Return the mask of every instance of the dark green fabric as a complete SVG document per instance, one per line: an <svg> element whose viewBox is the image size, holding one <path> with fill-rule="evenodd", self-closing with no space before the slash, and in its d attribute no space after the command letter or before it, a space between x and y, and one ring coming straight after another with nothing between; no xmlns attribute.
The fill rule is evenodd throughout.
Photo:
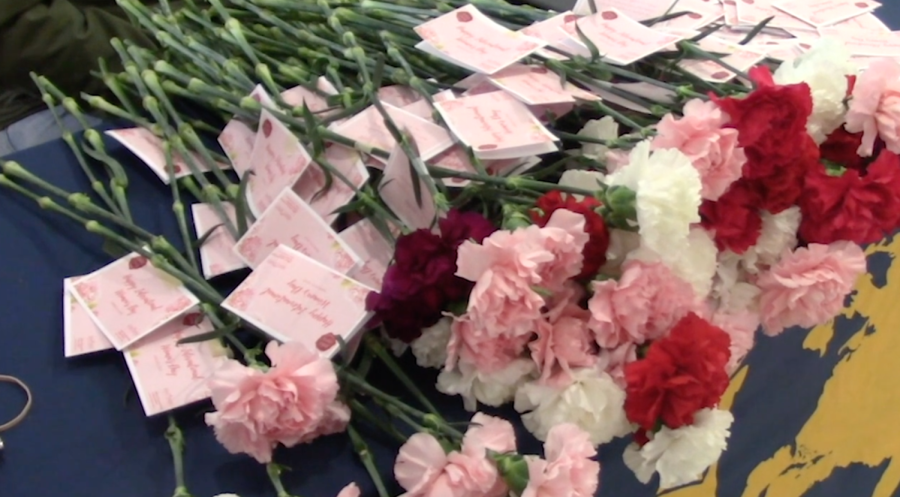
<svg viewBox="0 0 900 497"><path fill-rule="evenodd" d="M67 94L77 96L81 91L96 92L101 90L101 83L89 74L96 69L98 58L106 58L113 68L118 59L108 41L114 37L131 40L146 46L152 45L152 39L139 28L133 25L113 0L0 0L0 129L40 109L42 105L38 93L29 76L32 71L47 77Z"/></svg>

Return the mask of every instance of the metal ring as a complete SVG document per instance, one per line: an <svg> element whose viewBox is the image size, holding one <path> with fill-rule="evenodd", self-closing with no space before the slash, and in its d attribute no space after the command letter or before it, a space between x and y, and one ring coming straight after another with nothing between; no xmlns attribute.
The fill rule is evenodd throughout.
<svg viewBox="0 0 900 497"><path fill-rule="evenodd" d="M31 390L23 381L16 377L5 375L0 375L0 382L16 384L25 392L27 399L25 405L19 414L11 420L0 425L0 432L3 432L12 428L13 428L21 423L29 413L33 404L33 399ZM0 451L3 451L3 443L0 439Z"/></svg>

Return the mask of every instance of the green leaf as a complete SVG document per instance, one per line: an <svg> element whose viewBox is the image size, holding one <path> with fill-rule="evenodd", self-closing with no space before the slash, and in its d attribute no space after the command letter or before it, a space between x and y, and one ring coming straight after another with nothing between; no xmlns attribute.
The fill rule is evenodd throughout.
<svg viewBox="0 0 900 497"><path fill-rule="evenodd" d="M575 28L578 35L581 41L588 49L591 55L591 61L594 62L599 60L601 56L597 47L583 32L576 22L575 24Z"/></svg>
<svg viewBox="0 0 900 497"><path fill-rule="evenodd" d="M194 249L200 249L208 240L214 233L216 230L224 225L224 223L221 223L214 226L208 230L198 239L193 243Z"/></svg>
<svg viewBox="0 0 900 497"><path fill-rule="evenodd" d="M243 236L247 229L247 220L251 215L247 199L247 193L250 177L255 174L251 169L245 173L241 179L237 196L235 200L235 209L238 234Z"/></svg>
<svg viewBox="0 0 900 497"><path fill-rule="evenodd" d="M221 338L234 332L239 327L239 323L235 323L221 328L215 329L212 331L182 339L177 342L179 345L193 343L198 343Z"/></svg>
<svg viewBox="0 0 900 497"><path fill-rule="evenodd" d="M104 252L114 258L120 258L124 256L130 252L110 239L105 239L102 247Z"/></svg>
<svg viewBox="0 0 900 497"><path fill-rule="evenodd" d="M745 45L751 41L766 27L766 25L774 19L774 15L765 19L755 26L739 43L741 45Z"/></svg>

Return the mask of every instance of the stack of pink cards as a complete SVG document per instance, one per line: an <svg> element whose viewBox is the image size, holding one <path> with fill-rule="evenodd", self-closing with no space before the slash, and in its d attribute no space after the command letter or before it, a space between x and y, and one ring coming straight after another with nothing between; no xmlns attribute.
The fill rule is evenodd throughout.
<svg viewBox="0 0 900 497"><path fill-rule="evenodd" d="M114 349L114 346L93 320L86 310L72 294L72 285L80 279L80 277L73 277L64 279L63 286L64 355L68 358Z"/></svg>
<svg viewBox="0 0 900 497"><path fill-rule="evenodd" d="M269 254L246 280L225 299L222 306L265 332L275 339L285 342L298 341L328 357L333 356L339 349L338 337L349 342L370 318L365 308L365 301L372 288L327 267L299 252L280 244Z"/></svg>
<svg viewBox="0 0 900 497"><path fill-rule="evenodd" d="M180 340L193 337L214 330L213 326L201 313L192 310L175 318L153 334L133 344L123 353L146 415L152 416L210 398L208 382L215 370L217 363L213 342L206 342L179 344Z"/></svg>
<svg viewBox="0 0 900 497"><path fill-rule="evenodd" d="M557 150L556 139L540 122L526 105L505 91L495 91L489 93L464 97L435 104L443 119L457 137L468 146L472 148L477 157L487 160L512 159L552 152Z"/></svg>
<svg viewBox="0 0 900 497"><path fill-rule="evenodd" d="M249 266L255 269L280 245L285 245L342 274L346 274L357 266L361 261L359 256L355 254L330 226L315 211L311 206L290 189L285 189L248 230L234 246L235 253Z"/></svg>
<svg viewBox="0 0 900 497"><path fill-rule="evenodd" d="M372 221L366 219L362 219L339 233L339 235L350 248L360 256L362 263L351 271L348 275L360 282L376 290L380 290L384 275L393 257L393 246L376 228Z"/></svg>
<svg viewBox="0 0 900 497"><path fill-rule="evenodd" d="M817 28L826 27L864 14L868 14L882 5L874 0L856 0L852 1L842 0L775 0L772 5L776 9ZM746 4L745 0L740 0L738 10L740 15L741 4Z"/></svg>
<svg viewBox="0 0 900 497"><path fill-rule="evenodd" d="M494 22L472 5L467 5L418 26L415 30L423 40L416 47L425 52L475 72L486 74L492 74L518 61L545 46L546 42L540 39L531 37L521 32L512 31Z"/></svg>
<svg viewBox="0 0 900 497"><path fill-rule="evenodd" d="M722 54L729 54L722 57L722 61L741 72L745 72L767 57L766 52L752 49L710 36L700 40L699 47L709 53ZM680 63L680 67L704 80L717 83L723 83L731 80L738 75L713 60L688 60Z"/></svg>
<svg viewBox="0 0 900 497"><path fill-rule="evenodd" d="M203 276L208 279L246 267L246 264L232 251L236 241L229 231L224 226L216 211L211 204L200 204L192 204L192 213L196 234L199 239L211 232L203 245L199 249ZM231 222L236 224L235 209L231 203L221 203Z"/></svg>
<svg viewBox="0 0 900 497"><path fill-rule="evenodd" d="M522 33L531 37L539 39L545 42L548 47L552 47L555 51L544 49L540 49L537 53L544 57L560 60L569 58L561 53L566 51L565 41L569 36L561 29L564 24L574 22L580 17L572 12L564 12L544 21L540 21L522 29Z"/></svg>
<svg viewBox="0 0 900 497"><path fill-rule="evenodd" d="M148 259L136 253L132 253L92 273L70 281L69 288L71 294L81 305L83 309L100 331L117 350L122 350L152 333L200 302L180 281L151 265Z"/></svg>
<svg viewBox="0 0 900 497"><path fill-rule="evenodd" d="M250 161L250 168L253 172L248 188L248 203L255 216L260 216L283 190L292 187L312 161L311 157L295 135L279 120L267 111L263 110L260 117L260 123Z"/></svg>
<svg viewBox="0 0 900 497"><path fill-rule="evenodd" d="M454 139L446 130L429 119L425 119L400 108L384 103L385 110L399 130L409 135L415 143L420 156L423 160L429 160L450 147L454 143ZM341 124L332 127L333 131L370 147L386 151L393 150L396 141L389 131L382 115L375 107L371 106Z"/></svg>
<svg viewBox="0 0 900 497"><path fill-rule="evenodd" d="M601 56L610 63L621 65L630 64L657 52L664 50L683 39L683 36L664 31L651 29L614 8L605 8L595 14L578 19L575 23L562 24L561 28L569 37L563 42L569 51L587 57L592 55L587 45L583 43L576 27L599 51Z"/></svg>
<svg viewBox="0 0 900 497"><path fill-rule="evenodd" d="M329 224L336 220L338 215L335 211L344 206L352 200L356 193L369 179L369 173L359 153L354 149L340 145L328 143L324 155L324 160L352 184L352 187L334 174L332 178L332 183L329 189L325 192L326 180L325 171L317 165L305 169L292 187L293 191L312 207L317 214Z"/></svg>
<svg viewBox="0 0 900 497"><path fill-rule="evenodd" d="M167 185L172 181L168 173L166 157L161 139L145 128L127 128L107 131L104 133L123 145L142 161ZM172 151L173 155L172 160L175 179L192 175L185 158ZM209 166L199 154L194 153L190 155L194 165L201 172L206 172L210 170ZM217 163L217 167L224 169L231 168L228 164Z"/></svg>
<svg viewBox="0 0 900 497"><path fill-rule="evenodd" d="M379 193L381 198L403 224L411 229L431 229L437 214L433 198L430 194L424 182L412 169L409 159L399 146L395 146L385 167L379 188ZM415 199L414 181L419 183L421 206Z"/></svg>

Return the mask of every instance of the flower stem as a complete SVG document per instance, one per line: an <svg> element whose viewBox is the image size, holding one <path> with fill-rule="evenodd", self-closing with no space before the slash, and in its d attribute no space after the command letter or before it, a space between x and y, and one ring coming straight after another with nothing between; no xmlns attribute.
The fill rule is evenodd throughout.
<svg viewBox="0 0 900 497"><path fill-rule="evenodd" d="M373 481L380 497L390 497L383 480L374 462L374 459L367 445L357 431L352 425L348 425L348 433L355 450L363 463L363 464Z"/></svg>
<svg viewBox="0 0 900 497"><path fill-rule="evenodd" d="M390 436L402 444L406 442L407 438L393 425L379 418L374 414L364 405L356 399L350 399L347 403L355 415L359 416L374 426L380 429L386 434Z"/></svg>
<svg viewBox="0 0 900 497"><path fill-rule="evenodd" d="M182 433L174 417L171 414L168 418L169 424L165 434L168 441L172 453L175 477L175 483L176 487L172 497L192 497L188 491L185 482L183 463L183 456L185 445L185 441Z"/></svg>
<svg viewBox="0 0 900 497"><path fill-rule="evenodd" d="M285 468L275 463L270 463L266 466L269 479L276 491L277 497L295 497L286 490L281 479L281 474Z"/></svg>
<svg viewBox="0 0 900 497"><path fill-rule="evenodd" d="M364 339L366 345L388 368L392 373L416 399L416 400L432 414L439 415L437 408L428 400L420 389L415 384L403 370L392 355L388 353L378 339L371 334L367 334Z"/></svg>

